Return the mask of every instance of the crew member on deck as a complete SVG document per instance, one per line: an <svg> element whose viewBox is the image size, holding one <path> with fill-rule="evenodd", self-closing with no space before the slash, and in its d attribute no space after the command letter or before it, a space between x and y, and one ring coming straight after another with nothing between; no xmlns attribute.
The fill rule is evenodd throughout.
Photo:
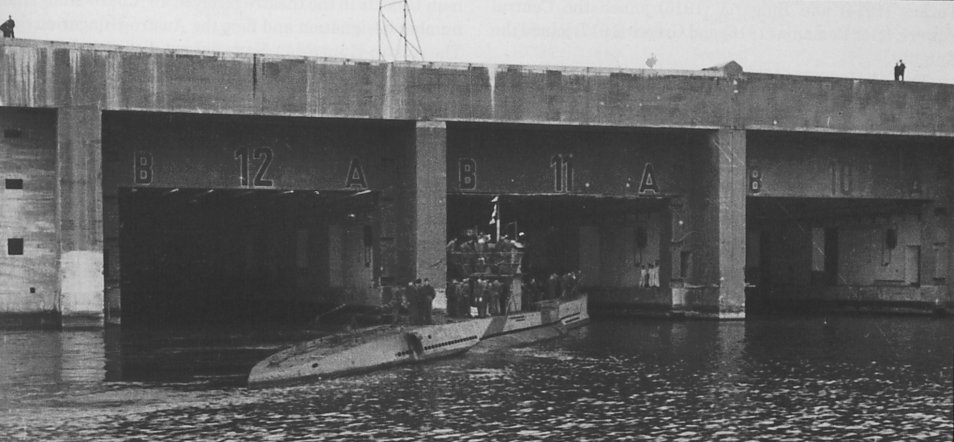
<svg viewBox="0 0 954 442"><path fill-rule="evenodd" d="M432 313L432 303L436 295L435 289L431 285L429 279L425 278L423 284L420 288L420 295L423 313L423 323L427 325L433 324Z"/></svg>
<svg viewBox="0 0 954 442"><path fill-rule="evenodd" d="M547 281L546 288L546 299L555 299L559 296L560 292L560 277L556 273L552 273L549 277Z"/></svg>
<svg viewBox="0 0 954 442"><path fill-rule="evenodd" d="M472 287L472 279L465 279L460 282L458 288L459 301L461 316L464 317L471 317L471 307L473 306Z"/></svg>
<svg viewBox="0 0 954 442"><path fill-rule="evenodd" d="M575 292L576 276L574 272L569 272L562 276L561 281L561 298L569 298L574 296Z"/></svg>
<svg viewBox="0 0 954 442"><path fill-rule="evenodd" d="M446 288L447 310L447 315L450 317L457 317L460 315L459 308L459 304L458 281L455 279L451 279L448 283Z"/></svg>
<svg viewBox="0 0 954 442"><path fill-rule="evenodd" d="M423 322L422 306L420 300L420 279L418 279L409 284L405 291L405 296L408 302L409 319L410 325L421 325Z"/></svg>
<svg viewBox="0 0 954 442"><path fill-rule="evenodd" d="M511 312L511 304L510 306L511 299L510 286L509 281L506 284L502 281L497 282L499 289L501 306L500 313L505 315Z"/></svg>
<svg viewBox="0 0 954 442"><path fill-rule="evenodd" d="M389 287L391 295L391 299L389 305L392 311L393 323L402 323L401 311L403 300L403 295L404 289L400 285L395 287Z"/></svg>
<svg viewBox="0 0 954 442"><path fill-rule="evenodd" d="M481 278L477 280L474 289L474 299L478 312L478 317L483 318L487 316L487 309L488 283L483 279Z"/></svg>
<svg viewBox="0 0 954 442"><path fill-rule="evenodd" d="M495 316L500 314L500 291L501 285L498 280L493 280L488 283L489 303L489 311L490 315Z"/></svg>

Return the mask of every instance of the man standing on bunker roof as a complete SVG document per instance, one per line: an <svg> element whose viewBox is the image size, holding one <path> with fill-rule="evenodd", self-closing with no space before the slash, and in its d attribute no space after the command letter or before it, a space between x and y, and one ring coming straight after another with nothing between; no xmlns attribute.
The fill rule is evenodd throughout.
<svg viewBox="0 0 954 442"><path fill-rule="evenodd" d="M8 20L0 24L0 29L4 38L15 38L15 31L14 33L15 22L12 18L12 15L8 16Z"/></svg>

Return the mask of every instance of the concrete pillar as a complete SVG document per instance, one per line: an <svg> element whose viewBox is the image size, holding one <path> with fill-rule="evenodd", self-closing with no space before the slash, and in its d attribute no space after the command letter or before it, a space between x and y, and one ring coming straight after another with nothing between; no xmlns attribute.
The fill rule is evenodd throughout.
<svg viewBox="0 0 954 442"><path fill-rule="evenodd" d="M745 259L747 175L746 166L746 134L744 130L720 129L710 135L707 145L692 158L693 180L688 200L692 234L689 238L693 253L686 294L685 307L688 314L725 319L740 319L745 317L744 273Z"/></svg>
<svg viewBox="0 0 954 442"><path fill-rule="evenodd" d="M954 171L954 151L946 151L939 149L929 165L920 174L924 175L935 174L937 182L932 184L937 193L935 198L923 206L919 218L921 229L921 254L920 275L921 295L920 300L934 304L934 308L954 311L954 249L954 183L951 171Z"/></svg>
<svg viewBox="0 0 954 442"><path fill-rule="evenodd" d="M939 309L949 301L947 284L944 278L947 269L941 269L948 261L950 238L950 217L946 205L947 201L942 198L923 205L918 218L920 222L920 251L919 276L921 297L923 301L936 303Z"/></svg>
<svg viewBox="0 0 954 442"><path fill-rule="evenodd" d="M942 224L940 228L946 231L946 247L948 256L947 267L947 271L945 280L947 284L946 299L946 306L943 306L948 313L954 313L954 178L951 177L951 173L946 173L943 181L946 186L946 207L942 210L935 212L938 219ZM948 151L947 159L946 160L948 165L944 170L949 172L954 170L954 149Z"/></svg>
<svg viewBox="0 0 954 442"><path fill-rule="evenodd" d="M103 327L104 301L101 148L101 109L95 106L59 108L57 125L57 171L56 218L59 240L59 306L63 328L76 328Z"/></svg>
<svg viewBox="0 0 954 442"><path fill-rule="evenodd" d="M417 122L415 136L413 198L415 207L411 243L415 275L430 279L434 287L441 291L445 285L446 271L446 225L447 221L446 204L447 186L446 181L446 153L447 135L446 122ZM435 302L436 308L440 302Z"/></svg>

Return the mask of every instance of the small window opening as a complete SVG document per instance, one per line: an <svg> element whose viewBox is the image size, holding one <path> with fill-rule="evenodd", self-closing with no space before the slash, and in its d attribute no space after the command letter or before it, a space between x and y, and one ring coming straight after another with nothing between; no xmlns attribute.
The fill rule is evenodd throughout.
<svg viewBox="0 0 954 442"><path fill-rule="evenodd" d="M23 133L22 129L16 128L12 128L8 129L4 129L3 134L4 134L4 138L21 138L23 134Z"/></svg>
<svg viewBox="0 0 954 442"><path fill-rule="evenodd" d="M692 253L689 251L680 251L680 278L684 279L688 277L690 272L690 268L692 259Z"/></svg>
<svg viewBox="0 0 954 442"><path fill-rule="evenodd" d="M23 238L9 238L7 242L8 242L8 255L23 255L24 249L24 242Z"/></svg>
<svg viewBox="0 0 954 442"><path fill-rule="evenodd" d="M23 179L5 179L5 188L8 189L13 189L22 190L23 188Z"/></svg>

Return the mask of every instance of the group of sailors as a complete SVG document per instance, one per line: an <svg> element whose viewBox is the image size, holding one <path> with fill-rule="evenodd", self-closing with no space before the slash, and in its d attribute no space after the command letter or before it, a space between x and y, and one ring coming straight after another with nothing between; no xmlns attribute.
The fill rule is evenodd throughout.
<svg viewBox="0 0 954 442"><path fill-rule="evenodd" d="M579 292L579 283L582 273L578 270L573 272L569 272L562 275L555 273L551 273L547 278L538 280L530 276L524 283L522 287L522 294L527 303L531 304L541 301L566 298L573 298L577 296Z"/></svg>
<svg viewBox="0 0 954 442"><path fill-rule="evenodd" d="M448 252L503 252L505 253L524 248L522 242L525 233L519 233L518 237L515 241L507 235L501 235L498 241L493 242L490 234L481 234L469 229L459 238L455 238L448 242L446 248Z"/></svg>
<svg viewBox="0 0 954 442"><path fill-rule="evenodd" d="M446 246L448 261L456 276L464 278L477 274L492 275L508 275L518 272L523 256L524 245L520 240L522 233L518 236L518 240L512 240L506 235L502 235L497 241L493 242L489 234L479 234L469 229L462 237L453 239Z"/></svg>
<svg viewBox="0 0 954 442"><path fill-rule="evenodd" d="M511 299L509 287L499 279L478 277L458 280L454 278L448 282L446 290L447 304L447 314L451 317L484 317L505 314L516 309L509 304Z"/></svg>
<svg viewBox="0 0 954 442"><path fill-rule="evenodd" d="M641 265L640 270L640 278L638 282L638 287L642 288L647 287L660 287L660 282L659 271L660 269L658 260L647 265L645 264Z"/></svg>
<svg viewBox="0 0 954 442"><path fill-rule="evenodd" d="M448 316L457 318L476 317L484 317L505 314L518 308L509 305L511 300L509 285L505 285L500 279L484 278L469 278L460 280L454 279L448 282L446 290ZM427 278L414 280L405 287L391 287L389 303L395 322L402 322L403 312L407 312L408 322L412 325L429 325L434 323L432 315L432 303L437 293Z"/></svg>
<svg viewBox="0 0 954 442"><path fill-rule="evenodd" d="M418 278L408 284L406 288L397 288L392 290L390 304L396 322L400 321L402 309L407 311L408 317L408 322L413 325L426 325L433 324L432 311L432 303L436 295L436 291L431 284L428 278L422 279Z"/></svg>

